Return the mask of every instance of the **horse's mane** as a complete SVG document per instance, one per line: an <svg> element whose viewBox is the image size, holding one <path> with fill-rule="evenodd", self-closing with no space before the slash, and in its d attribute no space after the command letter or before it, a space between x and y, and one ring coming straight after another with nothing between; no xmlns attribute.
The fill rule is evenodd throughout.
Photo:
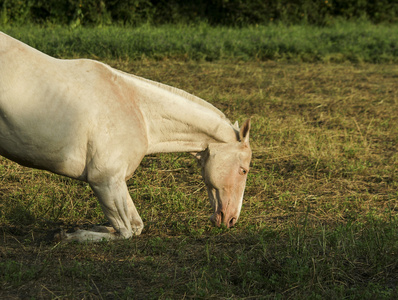
<svg viewBox="0 0 398 300"><path fill-rule="evenodd" d="M167 91L182 97L186 99L202 106L214 112L218 115L223 119L228 121L230 124L230 122L226 117L221 111L211 104L202 99L183 90L161 83L128 73L118 70L116 70L126 76L135 78L142 81L149 83Z"/></svg>

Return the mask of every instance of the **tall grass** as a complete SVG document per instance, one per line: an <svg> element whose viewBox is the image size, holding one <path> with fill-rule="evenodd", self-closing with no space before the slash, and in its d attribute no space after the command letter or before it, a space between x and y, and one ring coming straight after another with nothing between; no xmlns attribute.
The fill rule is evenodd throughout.
<svg viewBox="0 0 398 300"><path fill-rule="evenodd" d="M98 28L80 28L50 27L44 28L32 26L20 27L2 27L3 31L50 55L58 57L70 57L83 56L104 59L140 59L144 57L157 59L166 58L172 58L202 60L212 61L221 59L258 60L281 60L311 62L341 62L345 61L378 63L383 62L398 62L398 25L374 25L365 23L338 23L333 26L324 28L304 25L296 26L271 25L267 26L256 26L239 29L223 27L211 27L205 24L194 26L181 26L167 25L158 27L144 26L133 28L108 27Z"/></svg>

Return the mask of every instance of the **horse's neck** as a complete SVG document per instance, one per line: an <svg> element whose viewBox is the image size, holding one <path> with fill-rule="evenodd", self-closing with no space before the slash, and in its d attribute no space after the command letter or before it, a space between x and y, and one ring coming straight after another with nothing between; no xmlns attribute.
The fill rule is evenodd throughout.
<svg viewBox="0 0 398 300"><path fill-rule="evenodd" d="M146 124L148 135L148 153L181 152L196 152L205 150L210 143L219 142L233 142L237 140L237 132L226 118L223 113L210 104L199 98L189 94L181 90L135 76L130 76L133 77L138 85L137 94L140 108L143 114Z"/></svg>

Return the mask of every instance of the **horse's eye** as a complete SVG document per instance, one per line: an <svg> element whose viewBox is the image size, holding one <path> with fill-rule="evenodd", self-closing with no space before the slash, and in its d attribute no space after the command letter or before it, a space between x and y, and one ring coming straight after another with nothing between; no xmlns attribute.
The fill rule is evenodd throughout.
<svg viewBox="0 0 398 300"><path fill-rule="evenodd" d="M242 176L243 175L247 174L247 170L243 168L242 169L241 167L239 172Z"/></svg>

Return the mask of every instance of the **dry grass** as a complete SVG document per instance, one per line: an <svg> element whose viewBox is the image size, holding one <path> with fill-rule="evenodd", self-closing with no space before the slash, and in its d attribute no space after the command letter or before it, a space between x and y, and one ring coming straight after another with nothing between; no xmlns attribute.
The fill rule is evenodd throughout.
<svg viewBox="0 0 398 300"><path fill-rule="evenodd" d="M398 113L397 69L395 65L291 64L268 62L227 62L129 61L114 61L107 63L126 71L182 88L212 102L233 120L252 116L252 146L254 154L241 216L236 228L229 230L212 228L208 221L210 209L198 167L190 156L184 154L151 156L146 158L129 183L129 188L146 225L142 236L128 241L82 245L58 245L47 241L46 236L52 229L82 227L105 221L91 192L85 184L40 171L25 169L2 158L0 169L0 296L11 298L85 298L89 299L208 298L265 298L392 299L397 296L398 270Z"/></svg>

